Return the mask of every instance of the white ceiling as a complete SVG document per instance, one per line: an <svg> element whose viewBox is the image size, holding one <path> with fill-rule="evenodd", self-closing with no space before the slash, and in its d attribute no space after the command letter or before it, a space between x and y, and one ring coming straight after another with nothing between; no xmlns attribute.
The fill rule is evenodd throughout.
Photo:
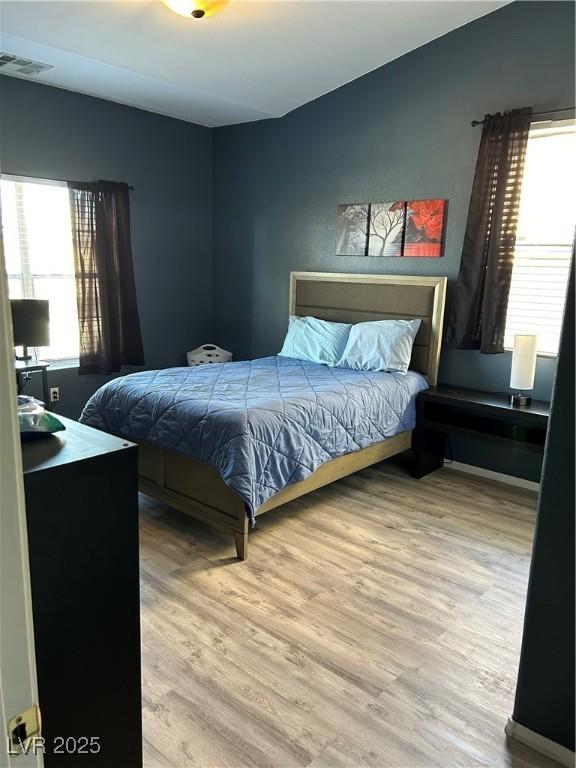
<svg viewBox="0 0 576 768"><path fill-rule="evenodd" d="M442 35L506 4L509 0L400 0L294 1L287 0L233 1L214 17L200 20L179 17L156 0L127 2L58 0L1 0L0 50L55 66L31 79L209 126L215 126L278 117Z"/></svg>

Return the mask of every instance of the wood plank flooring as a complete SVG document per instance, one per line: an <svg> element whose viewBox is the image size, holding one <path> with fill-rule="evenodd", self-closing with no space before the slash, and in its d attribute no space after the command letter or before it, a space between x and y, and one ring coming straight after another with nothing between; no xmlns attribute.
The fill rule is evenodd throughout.
<svg viewBox="0 0 576 768"><path fill-rule="evenodd" d="M557 765L518 744L507 743L502 729L512 711L536 501L531 492L444 469L417 482L392 463L367 469L261 517L251 535L247 562L236 562L232 540L146 497L141 497L142 619L145 768L172 766L309 768L499 766L548 768Z"/></svg>

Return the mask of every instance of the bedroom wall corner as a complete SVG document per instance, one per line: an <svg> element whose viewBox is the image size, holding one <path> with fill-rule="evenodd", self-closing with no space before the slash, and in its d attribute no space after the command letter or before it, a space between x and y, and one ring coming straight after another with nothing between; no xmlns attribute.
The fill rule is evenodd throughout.
<svg viewBox="0 0 576 768"><path fill-rule="evenodd" d="M414 51L278 119L214 129L214 243L216 342L234 351L236 357L258 357L278 352L287 326L289 273L293 270L444 275L449 278L448 303L458 273L469 200L481 131L470 126L470 121L490 112L531 104L536 111L574 104L574 4L536 0L509 4ZM336 207L339 203L422 198L448 198L445 255L440 259L335 257ZM509 391L510 353L486 356L476 352L442 349L439 382L498 391ZM491 447L462 442L454 446L457 460L539 481L540 465L522 451L511 457ZM534 398L549 400L556 368L556 359L539 357Z"/></svg>
<svg viewBox="0 0 576 768"><path fill-rule="evenodd" d="M211 129L96 98L20 79L0 76L0 156L4 173L42 178L83 180L106 179L125 181L135 186L131 197L134 267L147 368L157 368L185 364L185 353L213 337L212 266L212 133ZM61 399L57 411L72 418L77 418L86 399L108 379L104 375L79 376L75 367L50 371L50 384L61 388Z"/></svg>
<svg viewBox="0 0 576 768"><path fill-rule="evenodd" d="M471 120L491 111L529 104L536 110L559 108L574 103L574 6L570 2L514 2L446 35L278 119L214 128L214 251L217 342L243 357L271 354L278 350L286 328L289 271L297 270L447 275L452 286L458 273L469 200L481 131L470 126ZM346 202L407 199L443 196L449 200L444 255L441 259L406 259L335 256L336 205ZM445 350L442 357L441 380L465 386L473 369L477 386L502 388L510 357ZM541 358L539 362L535 397L550 399L556 360Z"/></svg>

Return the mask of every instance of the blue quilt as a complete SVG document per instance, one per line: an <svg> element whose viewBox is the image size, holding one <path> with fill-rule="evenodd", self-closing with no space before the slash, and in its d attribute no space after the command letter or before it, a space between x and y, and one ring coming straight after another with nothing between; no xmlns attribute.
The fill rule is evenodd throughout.
<svg viewBox="0 0 576 768"><path fill-rule="evenodd" d="M145 441L195 457L216 466L225 482L244 499L252 524L255 510L277 491L311 475L322 463L415 428L415 394L428 386L425 377L412 371L405 374L358 371L336 368L279 356L250 361L140 372L112 380L96 392L85 406L80 422L138 442Z"/></svg>

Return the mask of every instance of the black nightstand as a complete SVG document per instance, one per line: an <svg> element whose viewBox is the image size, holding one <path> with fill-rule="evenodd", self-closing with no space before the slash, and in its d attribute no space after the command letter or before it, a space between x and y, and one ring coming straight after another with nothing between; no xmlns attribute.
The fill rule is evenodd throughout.
<svg viewBox="0 0 576 768"><path fill-rule="evenodd" d="M525 449L543 454L549 417L549 402L535 400L527 407L513 407L507 394L492 393L444 385L439 385L419 393L416 404L416 427L414 439L414 459L413 476L420 478L443 466L448 438L452 434L463 434L479 437L502 444L518 443Z"/></svg>

